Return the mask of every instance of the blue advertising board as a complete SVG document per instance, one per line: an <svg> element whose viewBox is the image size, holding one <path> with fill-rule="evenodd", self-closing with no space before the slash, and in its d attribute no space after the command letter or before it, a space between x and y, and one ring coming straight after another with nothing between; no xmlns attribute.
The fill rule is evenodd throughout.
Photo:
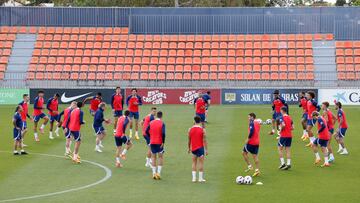
<svg viewBox="0 0 360 203"><path fill-rule="evenodd" d="M273 99L273 95L274 89L223 89L222 92L222 104L271 104ZM306 91L310 90L314 91L317 96L318 90L316 89L279 89L280 93L280 94L285 100L288 104L298 104L299 100L299 92L302 91Z"/></svg>

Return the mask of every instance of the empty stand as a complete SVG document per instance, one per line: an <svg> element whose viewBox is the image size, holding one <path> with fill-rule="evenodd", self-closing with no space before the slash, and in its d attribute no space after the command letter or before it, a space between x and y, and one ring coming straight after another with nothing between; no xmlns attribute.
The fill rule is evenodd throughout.
<svg viewBox="0 0 360 203"><path fill-rule="evenodd" d="M336 44L336 58L338 77L339 80L359 80L360 78L360 41L337 41Z"/></svg>

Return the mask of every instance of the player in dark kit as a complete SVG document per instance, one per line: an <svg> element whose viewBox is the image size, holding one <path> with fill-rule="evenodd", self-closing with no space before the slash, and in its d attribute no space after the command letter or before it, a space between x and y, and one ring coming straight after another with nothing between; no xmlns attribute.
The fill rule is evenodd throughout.
<svg viewBox="0 0 360 203"><path fill-rule="evenodd" d="M278 129L278 123L275 121L281 117L281 113L280 111L281 107L286 106L287 106L286 102L285 102L284 98L281 97L280 94L279 90L275 90L273 94L273 99L274 97L272 104L272 129L270 133L268 134L272 135L275 134ZM278 133L279 135L279 132Z"/></svg>
<svg viewBox="0 0 360 203"><path fill-rule="evenodd" d="M40 130L41 133L44 133L44 130L45 126L49 120L48 116L47 116L43 113L44 97L44 92L45 91L39 90L37 96L34 101L34 110L33 114L34 128L34 135L35 141L39 142L39 139L37 131L38 123L40 119L44 119L44 121L39 130Z"/></svg>
<svg viewBox="0 0 360 203"><path fill-rule="evenodd" d="M299 107L302 108L303 113L302 115L301 122L303 129L303 134L301 138L302 140L306 140L308 138L308 134L306 130L307 124L307 117L308 119L307 110L307 102L306 93L303 91L299 93Z"/></svg>
<svg viewBox="0 0 360 203"><path fill-rule="evenodd" d="M12 120L14 127L13 131L14 145L14 150L13 154L16 155L25 155L28 153L24 151L22 144L23 125L21 114L23 110L22 106L18 105L16 108L15 113ZM17 151L19 147L20 151L20 152Z"/></svg>
<svg viewBox="0 0 360 203"><path fill-rule="evenodd" d="M57 123L55 133L57 136L58 138L59 136L59 125L60 121L59 119L58 102L58 98L61 96L57 93L47 101L47 103L46 107L49 112L48 111L50 118L50 126L49 135L49 139L54 139L53 134L53 130L55 120Z"/></svg>

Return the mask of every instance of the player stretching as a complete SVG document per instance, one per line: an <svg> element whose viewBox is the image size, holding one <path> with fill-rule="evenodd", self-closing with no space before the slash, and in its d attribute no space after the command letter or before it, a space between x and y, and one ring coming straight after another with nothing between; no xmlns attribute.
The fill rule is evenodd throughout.
<svg viewBox="0 0 360 203"><path fill-rule="evenodd" d="M290 169L291 167L291 151L290 151L292 140L292 132L294 128L292 119L287 113L287 107L283 106L280 111L281 111L282 116L280 119L280 138L278 144L278 150L281 164L280 165L279 169L286 170ZM284 148L286 152L287 163L285 165L285 161L283 157L283 152Z"/></svg>
<svg viewBox="0 0 360 203"><path fill-rule="evenodd" d="M313 119L312 114L313 112L321 110L320 109L320 107L315 99L315 92L311 91L309 91L306 93L307 103L307 115L308 113L307 126L306 128L310 141L306 146L309 147L311 147L312 143L314 143L315 138L313 135L312 129L315 124L316 120Z"/></svg>
<svg viewBox="0 0 360 203"><path fill-rule="evenodd" d="M318 146L319 144L324 155L324 164L320 166L322 167L326 167L330 166L328 158L328 152L327 148L328 142L330 138L329 130L328 130L325 119L321 116L320 117L320 113L316 111L315 110L312 114L313 119L317 122L318 134L318 138L314 139L312 147L316 157L315 164L319 164L321 160L320 156L318 152Z"/></svg>
<svg viewBox="0 0 360 203"><path fill-rule="evenodd" d="M165 125L163 121L162 120L163 114L160 110L157 114L157 115L155 120L151 121L147 129L146 128L146 133L150 138L150 143L152 163L152 175L154 180L160 180L161 178L161 172L163 165L163 160L164 146L166 133L165 130Z"/></svg>
<svg viewBox="0 0 360 203"><path fill-rule="evenodd" d="M41 133L44 133L44 130L45 126L49 120L48 116L47 116L43 113L44 95L44 91L40 90L37 92L37 96L34 101L34 110L33 114L34 126L34 135L35 141L39 142L40 141L38 136L37 129L38 123L40 119L44 119L44 121L39 130L40 130Z"/></svg>
<svg viewBox="0 0 360 203"><path fill-rule="evenodd" d="M72 160L73 160L73 162L78 164L81 163L80 157L78 156L81 143L81 135L80 133L81 125L85 124L84 120L83 119L84 114L81 108L83 105L82 101L77 103L77 108L73 109L70 114L70 117L68 121L68 127L70 131L70 133L73 138L75 142L74 152Z"/></svg>
<svg viewBox="0 0 360 203"><path fill-rule="evenodd" d="M249 160L248 153L251 153L253 157L255 164L255 168L256 166L255 172L253 175L254 177L260 175L259 164L258 154L260 138L259 139L260 131L260 123L256 121L255 122L256 116L253 112L248 115L249 125L248 132L249 134L247 139L246 140L245 145L243 149L243 155L244 159L248 166L245 172L249 172L249 171L253 170L253 168Z"/></svg>
<svg viewBox="0 0 360 203"><path fill-rule="evenodd" d="M14 127L13 131L14 145L14 150L13 154L16 155L25 155L28 153L24 151L22 144L23 125L23 121L21 115L23 110L22 106L18 105L16 108L15 113L13 117L13 123ZM19 147L20 151L20 152L17 151Z"/></svg>
<svg viewBox="0 0 360 203"><path fill-rule="evenodd" d="M277 129L278 131L278 122L275 121L281 117L280 109L284 106L288 106L287 105L285 101L280 95L280 94L279 90L275 90L273 93L273 99L274 97L272 104L272 114L273 112L272 119L272 129L270 133L268 134L273 135L274 135L276 131ZM279 132L278 133L279 135Z"/></svg>
<svg viewBox="0 0 360 203"><path fill-rule="evenodd" d="M75 101L73 101L70 105L69 107L62 111L59 115L59 120L61 120L61 117L64 116L64 118L61 124L66 139L65 150L65 157L71 158L72 160L72 153L70 149L71 143L71 133L69 129L68 128L68 123L71 113L71 111L77 107L77 102Z"/></svg>
<svg viewBox="0 0 360 203"><path fill-rule="evenodd" d="M22 129L23 133L22 136L22 147L26 147L27 145L24 144L24 139L27 132L27 118L28 118L32 121L33 121L32 117L28 114L28 108L29 98L28 94L23 94L23 101L19 103L23 110L21 112L21 117L23 122Z"/></svg>
<svg viewBox="0 0 360 203"><path fill-rule="evenodd" d="M207 147L206 134L205 130L201 125L201 119L198 115L194 117L195 124L189 129L188 138L188 153L192 153L193 154L192 159L192 182L196 182L196 177L197 169L199 169L199 177L198 181L201 182L205 182L207 181L203 178L204 168L204 156L209 154L208 153Z"/></svg>
<svg viewBox="0 0 360 203"><path fill-rule="evenodd" d="M137 94L137 89L135 88L134 87L131 91L131 95L128 96L126 102L129 112L130 110L130 114L129 116L131 120L130 119L130 124L129 137L132 138L132 132L133 122L133 118L135 121L135 139L138 140L139 140L138 131L139 109L139 105L142 105L142 101L141 97Z"/></svg>
<svg viewBox="0 0 360 203"><path fill-rule="evenodd" d="M211 102L211 95L210 97L211 92L209 91L207 91L206 94L203 95L203 99L205 100L206 104L206 110L205 117L205 121L207 124L208 113Z"/></svg>
<svg viewBox="0 0 360 203"><path fill-rule="evenodd" d="M85 104L85 103L90 100L90 105L89 110L91 115L94 116L96 112L98 109L99 104L102 102L102 95L99 91L96 95L97 96L93 96L85 98L83 102L81 103Z"/></svg>
<svg viewBox="0 0 360 203"><path fill-rule="evenodd" d="M115 121L114 124L114 134L116 131L118 117L122 116L123 107L124 103L124 99L121 93L121 91L120 87L116 87L115 93L112 95L111 100L111 105Z"/></svg>
<svg viewBox="0 0 360 203"><path fill-rule="evenodd" d="M336 105L335 108L338 112L337 113L337 118L339 125L339 126L336 132L336 136L335 137L339 145L339 148L337 152L341 154L342 155L347 155L348 153L347 149L345 148L344 139L348 126L346 119L346 117L344 111L343 111L341 102L336 102L335 105Z"/></svg>
<svg viewBox="0 0 360 203"><path fill-rule="evenodd" d="M126 110L124 113L124 116L119 117L117 124L116 132L114 133L115 143L117 148L116 151L116 161L115 166L119 168L123 167L120 161L120 158L124 160L126 159L126 155L127 151L131 148L132 144L131 140L125 134L127 128L130 121L129 114L130 116L130 111ZM123 143L124 144L127 145L121 153Z"/></svg>
<svg viewBox="0 0 360 203"><path fill-rule="evenodd" d="M150 167L151 165L151 157L150 142L150 138L147 134L146 136L146 130L152 120L153 121L155 119L156 111L157 113L157 109L156 107L152 107L150 113L141 121L142 129L143 136L146 142L148 150L147 151L145 167Z"/></svg>
<svg viewBox="0 0 360 203"><path fill-rule="evenodd" d="M102 141L105 138L106 134L105 128L103 127L102 123L104 122L108 124L112 121L109 119L104 118L104 113L106 106L106 105L103 101L101 104L100 102L98 109L95 114L94 116L93 127L94 130L96 135L96 142L95 151L100 153L102 152L101 148L103 148Z"/></svg>
<svg viewBox="0 0 360 203"><path fill-rule="evenodd" d="M54 139L53 135L53 131L54 123L56 120L57 124L56 128L55 133L56 134L58 138L59 136L59 126L60 119L59 121L58 103L58 98L61 96L57 93L47 101L47 105L46 105L48 112L49 110L50 122L50 126L49 139Z"/></svg>
<svg viewBox="0 0 360 203"><path fill-rule="evenodd" d="M304 142L308 137L308 134L306 129L307 125L307 121L308 117L307 112L307 99L304 91L303 91L299 93L300 100L299 101L299 107L302 108L303 112L301 122L303 129L303 134L301 138Z"/></svg>
<svg viewBox="0 0 360 203"><path fill-rule="evenodd" d="M322 115L325 120L327 124L328 129L330 134L330 137L327 148L328 148L329 154L329 163L333 162L335 160L333 152L331 145L331 140L332 136L334 133L334 126L336 122L336 118L335 117L329 108L329 102L323 102L322 105L323 114Z"/></svg>
<svg viewBox="0 0 360 203"><path fill-rule="evenodd" d="M202 127L205 128L206 112L206 104L207 106L205 99L203 97L202 93L199 93L198 97L194 100L195 111L196 116L199 116L201 120Z"/></svg>

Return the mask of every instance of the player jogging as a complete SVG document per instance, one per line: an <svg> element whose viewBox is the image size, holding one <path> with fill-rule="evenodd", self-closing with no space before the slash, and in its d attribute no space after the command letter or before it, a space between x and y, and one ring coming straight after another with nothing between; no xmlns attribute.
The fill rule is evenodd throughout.
<svg viewBox="0 0 360 203"><path fill-rule="evenodd" d="M61 96L57 93L47 101L47 103L46 107L49 112L50 122L49 139L54 139L53 134L53 130L55 120L57 122L57 126L55 131L55 135L56 134L58 138L59 136L59 120L58 103L58 98Z"/></svg>
<svg viewBox="0 0 360 203"><path fill-rule="evenodd" d="M38 123L40 119L44 119L44 121L39 130L40 130L41 133L44 133L44 130L45 126L49 120L48 116L47 116L43 113L44 97L44 92L43 90L39 90L37 93L37 96L34 101L34 110L33 114L34 126L34 135L35 141L39 142L40 141L38 136L37 129Z"/></svg>
<svg viewBox="0 0 360 203"><path fill-rule="evenodd" d="M64 116L64 118L62 122L61 123L66 140L65 147L65 157L72 159L72 155L73 156L70 148L71 144L71 132L68 128L68 123L71 113L72 110L76 108L77 108L77 102L75 101L73 101L68 108L64 109L59 115L59 120L61 120L61 117Z"/></svg>
<svg viewBox="0 0 360 203"><path fill-rule="evenodd" d="M260 139L259 134L260 136L260 127L261 127L259 122L255 121L256 117L255 113L250 113L248 116L249 123L248 132L248 136L245 142L245 147L244 145L242 156L243 154L244 159L248 166L245 172L249 172L249 171L253 170L253 168L250 162L248 154L251 153L253 157L255 164L255 168L256 166L255 172L253 175L254 177L260 175L259 164L258 154Z"/></svg>
<svg viewBox="0 0 360 203"><path fill-rule="evenodd" d="M163 166L163 162L164 146L166 133L165 126L164 122L162 120L163 114L160 110L157 113L156 119L150 122L149 126L146 130L146 134L150 137L150 144L151 152L152 164L151 169L152 167L152 176L154 180L160 180L161 178L161 171Z"/></svg>
<svg viewBox="0 0 360 203"><path fill-rule="evenodd" d="M102 95L99 91L96 95L97 96L93 96L85 98L83 102L81 103L85 104L88 101L90 101L90 105L89 110L91 115L94 116L96 112L98 109L99 104L102 102Z"/></svg>
<svg viewBox="0 0 360 203"><path fill-rule="evenodd" d="M22 137L22 147L26 147L28 145L24 144L24 139L27 132L27 118L28 118L32 121L33 121L32 117L28 114L28 110L29 96L28 94L23 94L23 101L18 104L19 105L22 107L21 116L23 122L22 129L23 132Z"/></svg>
<svg viewBox="0 0 360 203"><path fill-rule="evenodd" d="M306 93L307 103L307 112L308 116L307 123L307 128L306 128L310 141L306 146L309 147L314 143L315 138L313 135L312 129L315 124L316 120L314 119L313 118L312 113L316 111L320 111L320 107L315 99L315 92L311 91L309 91Z"/></svg>
<svg viewBox="0 0 360 203"><path fill-rule="evenodd" d="M127 109L124 113L124 115L119 117L117 124L116 132L114 133L115 143L117 148L116 151L116 161L115 166L119 168L123 167L122 166L120 159L120 158L124 160L126 159L126 154L128 150L132 147L132 143L130 139L130 138L125 135L126 130L130 122L130 117L129 119L130 111L128 110ZM127 145L121 153L123 143L124 144Z"/></svg>
<svg viewBox="0 0 360 203"><path fill-rule="evenodd" d="M307 102L306 93L303 91L299 93L300 100L299 101L299 107L302 108L303 113L302 115L301 122L303 130L303 134L301 138L304 142L308 137L308 134L306 129L307 125L308 114L307 113Z"/></svg>
<svg viewBox="0 0 360 203"><path fill-rule="evenodd" d="M13 154L16 155L26 155L27 153L23 148L22 143L23 125L23 121L21 115L21 114L23 110L22 106L18 105L16 108L15 113L13 117L13 122L12 120L14 127L13 131L14 145L14 150ZM20 152L16 151L20 148Z"/></svg>
<svg viewBox="0 0 360 203"><path fill-rule="evenodd" d="M195 115L200 117L201 121L202 127L205 128L206 112L206 107L207 105L205 99L203 97L202 93L200 92L198 96L194 101L195 111Z"/></svg>
<svg viewBox="0 0 360 203"><path fill-rule="evenodd" d="M70 117L68 121L68 125L67 125L71 135L75 142L74 152L72 160L73 160L73 162L78 164L81 163L80 157L78 156L81 143L81 135L80 131L81 129L81 125L85 124L84 120L83 119L84 114L81 108L83 105L82 101L77 103L77 108L73 109L70 114Z"/></svg>
<svg viewBox="0 0 360 203"><path fill-rule="evenodd" d="M281 117L281 115L280 111L281 107L286 106L287 106L286 102L285 101L280 95L280 94L279 90L275 90L273 93L272 111L272 129L269 135L274 135L276 131L277 129L278 131L278 122L275 121L280 118L278 117ZM279 135L279 132L278 133Z"/></svg>
<svg viewBox="0 0 360 203"><path fill-rule="evenodd" d="M122 94L121 93L121 89L120 87L116 87L115 92L112 96L111 99L111 105L115 121L114 124L114 134L116 131L118 117L122 116L123 107L124 103L124 99Z"/></svg>
<svg viewBox="0 0 360 203"><path fill-rule="evenodd" d="M152 107L150 113L141 121L142 129L143 136L146 142L146 144L148 148L147 152L146 159L145 167L150 167L151 165L151 158L150 141L150 137L146 134L146 130L152 120L153 121L155 119L156 111L157 113L157 109L156 107Z"/></svg>
<svg viewBox="0 0 360 203"><path fill-rule="evenodd" d="M337 111L338 129L337 128L336 133L335 137L339 145L339 148L337 152L341 154L342 155L347 155L348 153L347 149L345 148L344 139L348 126L346 119L346 116L344 110L343 112L341 101L340 103L339 101L335 103L335 108L338 112Z"/></svg>
<svg viewBox="0 0 360 203"><path fill-rule="evenodd" d="M139 140L138 131L139 110L139 106L142 105L142 101L141 97L137 94L137 89L135 88L134 87L131 91L131 95L128 96L126 100L126 103L130 112L130 114L129 116L131 120L130 119L130 124L129 137L132 138L132 132L133 122L133 118L135 121L135 139Z"/></svg>
<svg viewBox="0 0 360 203"><path fill-rule="evenodd" d="M323 114L322 115L326 122L330 136L330 138L328 142L328 146L327 146L329 154L329 163L333 162L335 160L332 147L331 146L331 140L332 136L334 133L334 126L336 122L336 118L335 117L329 108L329 102L323 102L322 105Z"/></svg>
<svg viewBox="0 0 360 203"><path fill-rule="evenodd" d="M196 178L197 170L199 170L199 177L198 181L201 182L206 182L206 181L203 176L204 172L204 156L209 154L208 153L207 147L206 134L205 130L201 125L201 119L198 115L194 117L195 124L189 129L188 136L188 153L192 153L192 182L196 182Z"/></svg>
<svg viewBox="0 0 360 203"><path fill-rule="evenodd" d="M205 100L206 104L205 120L206 124L207 123L208 113L211 102L211 95L210 97L211 92L209 91L207 91L206 94L203 95L203 99Z"/></svg>
<svg viewBox="0 0 360 203"><path fill-rule="evenodd" d="M105 138L106 134L105 128L104 128L102 123L104 122L108 124L109 123L112 121L109 119L104 118L104 113L106 106L106 105L103 101L101 104L100 102L98 109L95 114L94 116L93 127L94 130L96 135L96 142L95 151L100 153L102 152L101 148L103 148L102 141Z"/></svg>
<svg viewBox="0 0 360 203"><path fill-rule="evenodd" d="M328 128L326 124L326 120L321 116L320 117L320 113L316 111L315 110L312 114L313 119L317 122L318 134L318 138L314 139L312 147L315 154L316 159L315 160L315 165L320 163L321 159L319 154L318 151L318 145L320 146L324 156L324 164L320 166L322 167L326 167L330 166L328 159L328 149L327 151L328 142L330 138L330 136Z"/></svg>
<svg viewBox="0 0 360 203"><path fill-rule="evenodd" d="M291 168L291 151L290 151L292 140L292 132L294 128L292 119L287 113L287 107L283 106L280 111L282 115L280 118L280 126L279 124L280 130L280 138L278 142L278 149L280 160L281 165L280 163L279 169L283 170L287 170ZM283 155L283 151L285 148L287 161L286 164Z"/></svg>

